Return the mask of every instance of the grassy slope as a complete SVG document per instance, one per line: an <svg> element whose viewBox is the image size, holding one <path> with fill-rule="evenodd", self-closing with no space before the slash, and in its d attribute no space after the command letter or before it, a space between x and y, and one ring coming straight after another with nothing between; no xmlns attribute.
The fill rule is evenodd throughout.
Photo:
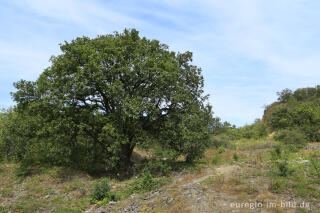
<svg viewBox="0 0 320 213"><path fill-rule="evenodd" d="M140 212L209 212L214 209L218 212L230 212L235 209L230 206L231 203L259 202L263 203L265 212L320 212L319 202L320 198L320 188L318 183L314 183L303 175L309 168L302 162L306 162L311 151L307 150L301 150L297 153L290 154L289 159L290 167L296 171L287 177L281 177L272 172L275 168L271 167L269 151L275 143L271 140L244 140L236 142L232 149L225 149L225 152L220 153L214 148L209 149L203 158L192 171L175 173L171 176L173 181L162 187L154 198L149 194L141 195L137 198L127 198L111 207L116 210L136 203ZM16 165L12 164L0 164L0 212L8 210L15 212L35 212L39 210L46 212L79 212L90 208L89 195L95 182L99 181L99 178L94 178L80 172L59 168L47 169L23 179L16 176L14 172ZM279 205L281 201L312 202L314 206L310 209L282 208L278 207L266 209L267 202L273 202ZM110 185L115 191L122 192L133 180L120 181L111 181ZM241 208L239 212L249 212L249 208Z"/></svg>

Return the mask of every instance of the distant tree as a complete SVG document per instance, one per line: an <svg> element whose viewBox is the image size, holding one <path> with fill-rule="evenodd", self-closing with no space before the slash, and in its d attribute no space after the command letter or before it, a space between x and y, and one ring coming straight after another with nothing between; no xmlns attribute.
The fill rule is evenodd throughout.
<svg viewBox="0 0 320 213"><path fill-rule="evenodd" d="M285 129L298 129L303 132L309 141L320 141L320 136L319 132L320 128L320 104L313 102L299 102L295 101L291 103L290 102L286 105L281 105L274 108L271 113L267 117L266 121L268 126L274 131Z"/></svg>
<svg viewBox="0 0 320 213"><path fill-rule="evenodd" d="M36 157L38 161L59 162L63 164L75 162L87 163L86 168L93 168L93 165L101 164L108 168L128 168L134 147L138 144L147 144L156 142L165 148L173 150L180 154L185 155L189 162L201 156L209 142L208 126L212 118L210 106L206 104L207 96L203 95L204 80L201 74L201 69L191 64L192 58L192 52L177 53L168 50L168 46L157 41L139 37L138 31L133 29L118 33L101 36L93 39L86 37L79 38L61 45L62 54L51 58L52 65L46 69L35 82L31 82L22 80L16 83L17 92L13 93L13 97L17 104L15 110L22 121L30 119L30 126L23 131L23 122L17 123L20 133L10 133L22 135L14 144L22 144L29 156Z"/></svg>
<svg viewBox="0 0 320 213"><path fill-rule="evenodd" d="M245 126L239 128L239 133L240 131L241 137L242 137L250 139L251 138L258 139L263 137L267 135L266 127L265 126L260 119L256 119L253 124L249 125L245 125Z"/></svg>
<svg viewBox="0 0 320 213"><path fill-rule="evenodd" d="M209 132L212 134L218 134L223 131L224 125L221 121L221 118L217 117L213 118L211 123L209 125Z"/></svg>
<svg viewBox="0 0 320 213"><path fill-rule="evenodd" d="M281 102L287 102L289 99L293 94L292 90L291 90L287 88L281 91L282 92L277 92L278 97L278 101Z"/></svg>
<svg viewBox="0 0 320 213"><path fill-rule="evenodd" d="M310 99L314 99L312 98L316 97L317 93L317 88L309 87L307 88L300 88L294 91L293 95L298 101L302 101Z"/></svg>

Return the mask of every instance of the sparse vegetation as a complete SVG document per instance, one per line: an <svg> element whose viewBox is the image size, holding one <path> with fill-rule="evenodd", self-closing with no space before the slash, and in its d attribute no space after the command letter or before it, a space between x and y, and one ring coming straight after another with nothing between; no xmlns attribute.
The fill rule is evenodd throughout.
<svg viewBox="0 0 320 213"><path fill-rule="evenodd" d="M120 200L120 196L114 192L111 191L108 183L108 179L104 178L99 182L95 184L94 189L94 190L91 196L92 202L95 202L104 200L105 203L107 203L110 201L116 201Z"/></svg>
<svg viewBox="0 0 320 213"><path fill-rule="evenodd" d="M239 157L238 157L237 153L234 153L233 155L233 159L236 161L238 161Z"/></svg>
<svg viewBox="0 0 320 213"><path fill-rule="evenodd" d="M224 153L225 151L225 150L222 146L218 148L217 152L220 154Z"/></svg>
<svg viewBox="0 0 320 213"><path fill-rule="evenodd" d="M144 169L140 178L135 179L132 184L128 189L126 193L130 194L139 193L143 193L157 189L160 185L160 183L153 178L149 170L148 169Z"/></svg>
<svg viewBox="0 0 320 213"><path fill-rule="evenodd" d="M300 148L304 147L307 143L307 141L306 137L303 132L302 132L298 129L293 130L286 129L278 131L274 137L274 139L283 143L290 146L290 149L294 150L294 147Z"/></svg>
<svg viewBox="0 0 320 213"><path fill-rule="evenodd" d="M214 156L212 160L212 164L218 164L219 163L221 159L220 156L216 155L217 156Z"/></svg>
<svg viewBox="0 0 320 213"><path fill-rule="evenodd" d="M304 88L298 89L293 92L287 89L283 90L282 92L278 93L279 97L278 101L266 107L264 115L263 120L268 127L273 131L288 129L300 132L304 134L306 138L309 142L314 141L320 141L320 110L319 93L316 92L319 87L318 85L316 88Z"/></svg>

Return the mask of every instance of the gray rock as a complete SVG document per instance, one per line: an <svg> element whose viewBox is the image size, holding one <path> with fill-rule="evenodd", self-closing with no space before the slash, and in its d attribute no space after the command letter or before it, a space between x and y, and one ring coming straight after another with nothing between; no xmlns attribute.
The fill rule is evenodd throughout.
<svg viewBox="0 0 320 213"><path fill-rule="evenodd" d="M168 200L168 204L169 204L175 199L171 198Z"/></svg>

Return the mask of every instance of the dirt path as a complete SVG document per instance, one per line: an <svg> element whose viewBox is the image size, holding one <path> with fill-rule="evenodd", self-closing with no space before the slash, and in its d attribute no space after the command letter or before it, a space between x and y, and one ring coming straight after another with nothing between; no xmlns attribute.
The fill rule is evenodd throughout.
<svg viewBox="0 0 320 213"><path fill-rule="evenodd" d="M190 174L183 177L177 177L177 181L172 185L148 194L138 197L133 197L125 201L114 203L106 207L97 208L97 206L93 206L90 210L86 211L87 213L96 212L94 213L111 212L193 212L197 213L202 212L238 212L231 208L230 207L230 203L237 199L237 197L232 195L216 191L212 189L202 186L202 182L214 177L224 175L227 179L232 175L233 171L241 169L236 165L224 165L214 169L208 168L200 174L201 176L196 175L190 179Z"/></svg>
<svg viewBox="0 0 320 213"><path fill-rule="evenodd" d="M171 184L151 193L146 194L139 196L133 196L129 199L116 203L112 203L104 207L93 206L87 213L118 212L159 212L208 213L214 212L218 213L235 212L249 212L253 213L268 212L293 212L301 212L295 208L281 208L281 210L274 208L267 208L266 206L269 201L297 202L298 203L303 201L295 198L272 194L268 190L268 186L264 183L267 181L258 177L252 177L244 181L239 179L239 183L237 179L242 177L239 175L246 175L250 170L250 165L246 164L234 164L230 165L222 165L211 168L204 169L200 173L174 177L175 181ZM305 212L319 212L319 208L315 207ZM255 190L250 188L251 185L257 185Z"/></svg>

